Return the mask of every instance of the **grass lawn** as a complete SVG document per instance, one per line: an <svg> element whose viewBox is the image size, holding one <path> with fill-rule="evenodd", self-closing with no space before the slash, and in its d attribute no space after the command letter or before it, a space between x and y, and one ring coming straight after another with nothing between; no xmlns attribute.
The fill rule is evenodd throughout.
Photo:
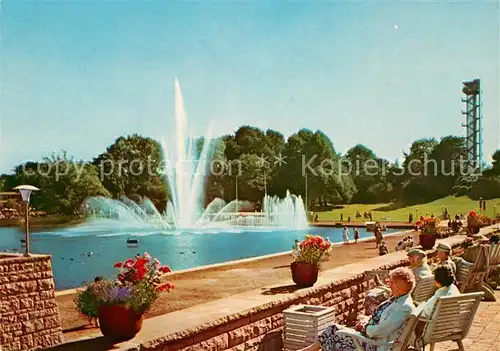
<svg viewBox="0 0 500 351"><path fill-rule="evenodd" d="M458 213L466 214L473 209L479 212L479 201L472 200L467 197L456 197L450 196L432 202L413 206L401 207L396 204L371 204L367 205L361 204L357 204L345 205L343 209L337 209L325 212L319 212L319 221L340 221L341 213L345 222L350 215L352 221L356 221L365 222L364 218L354 218L358 210L362 216L364 212L372 212L373 220L382 221L400 221L407 222L409 213L413 213L414 219L423 215L428 217L432 214L439 217L442 213L445 207L452 216ZM491 218L496 214L500 213L500 198L486 201L486 210L484 214ZM494 208L495 204L498 207Z"/></svg>

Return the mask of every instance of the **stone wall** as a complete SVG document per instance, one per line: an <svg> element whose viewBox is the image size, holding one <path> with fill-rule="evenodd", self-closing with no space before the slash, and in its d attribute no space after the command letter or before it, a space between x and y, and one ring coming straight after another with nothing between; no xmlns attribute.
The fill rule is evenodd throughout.
<svg viewBox="0 0 500 351"><path fill-rule="evenodd" d="M354 274L347 278L333 281L329 284L315 288L311 288L301 293L295 293L292 298L287 297L238 314L229 316L198 327L194 330L188 330L151 341L142 343L140 347L140 351L202 351L220 351L224 350L235 351L275 351L283 349L283 310L298 304L321 305L336 308L336 321L344 325L353 325L358 315L364 313L364 300L368 291L376 285L374 279L367 279L364 274ZM402 266L408 265L408 259L394 260L388 264L373 268L390 270ZM435 259L436 252L432 251L427 255L431 264Z"/></svg>
<svg viewBox="0 0 500 351"><path fill-rule="evenodd" d="M0 253L0 350L5 351L15 351L40 349L63 343L63 336L59 317L59 313L54 294L54 283L50 256L42 255L33 255L29 257L18 255L8 255Z"/></svg>

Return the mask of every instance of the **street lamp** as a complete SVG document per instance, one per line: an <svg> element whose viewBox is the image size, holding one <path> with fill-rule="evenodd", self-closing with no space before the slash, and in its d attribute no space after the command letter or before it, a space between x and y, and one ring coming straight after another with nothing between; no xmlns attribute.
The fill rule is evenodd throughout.
<svg viewBox="0 0 500 351"><path fill-rule="evenodd" d="M29 185L22 185L15 187L14 190L18 190L21 195L22 199L25 203L25 241L26 251L24 256L29 256L30 247L29 234L29 204L31 193L34 191L38 191L39 189L33 186Z"/></svg>
<svg viewBox="0 0 500 351"><path fill-rule="evenodd" d="M236 192L236 210L239 214L239 210L238 195L238 179L239 175L236 175L236 185L235 183L236 190L235 188Z"/></svg>
<svg viewBox="0 0 500 351"><path fill-rule="evenodd" d="M305 176L305 203L306 209L305 207L306 215L309 216L308 207L308 184L307 171L306 169Z"/></svg>

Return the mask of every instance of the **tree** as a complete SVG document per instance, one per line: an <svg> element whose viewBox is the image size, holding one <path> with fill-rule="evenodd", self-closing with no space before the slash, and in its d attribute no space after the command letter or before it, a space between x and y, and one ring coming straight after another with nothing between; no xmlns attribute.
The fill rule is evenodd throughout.
<svg viewBox="0 0 500 351"><path fill-rule="evenodd" d="M347 151L344 160L349 168L357 191L352 200L357 203L372 203L383 202L391 200L392 185L388 183L387 173L387 169L390 165L388 161L378 158L372 150L363 145L359 144Z"/></svg>
<svg viewBox="0 0 500 351"><path fill-rule="evenodd" d="M480 179L472 185L468 194L470 198L478 200L481 196L484 200L498 198L500 197L500 177L480 177Z"/></svg>
<svg viewBox="0 0 500 351"><path fill-rule="evenodd" d="M492 158L492 165L490 168L483 171L483 175L487 177L496 176L500 176L500 149L498 149L493 153Z"/></svg>
<svg viewBox="0 0 500 351"><path fill-rule="evenodd" d="M149 198L161 212L166 207L167 199L167 190L163 179L162 172L168 172L172 169L162 169L162 153L160 144L155 140L134 134L126 137L118 137L115 142L107 148L106 152L98 156L93 162L99 171L103 184L111 194L113 198L119 199L124 196L131 197L141 196Z"/></svg>
<svg viewBox="0 0 500 351"><path fill-rule="evenodd" d="M402 152L405 158L403 164L403 168L407 174L407 178L416 177L423 177L425 172L425 168L426 162L430 156L434 149L438 144L437 140L433 138L423 138L425 139L420 139L413 142L408 153Z"/></svg>
<svg viewBox="0 0 500 351"><path fill-rule="evenodd" d="M44 158L43 162L29 162L16 167L14 173L6 179L6 185L10 188L23 184L31 184L41 189L32 197L31 204L34 208L52 213L71 215L78 211L80 206L87 197L96 196L110 196L110 193L105 189L100 181L96 167L94 165L81 161L75 161L67 156L68 155L64 152Z"/></svg>
<svg viewBox="0 0 500 351"><path fill-rule="evenodd" d="M442 138L439 142L434 139L422 139L415 141L412 145L403 165L406 174L403 178L404 187L402 193L402 198L405 203L411 204L430 201L451 194L456 183L464 174L464 139L460 137L450 136Z"/></svg>

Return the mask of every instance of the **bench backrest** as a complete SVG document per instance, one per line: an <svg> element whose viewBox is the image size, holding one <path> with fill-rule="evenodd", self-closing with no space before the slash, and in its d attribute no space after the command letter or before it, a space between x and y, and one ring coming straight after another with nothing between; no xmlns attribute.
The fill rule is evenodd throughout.
<svg viewBox="0 0 500 351"><path fill-rule="evenodd" d="M463 340L467 335L484 293L482 292L464 294L457 296L447 296L438 298L429 321L426 325L423 335L424 344L435 343L445 341L452 341Z"/></svg>
<svg viewBox="0 0 500 351"><path fill-rule="evenodd" d="M500 243L496 244L491 244L490 252L489 265L492 266L496 266L500 265Z"/></svg>
<svg viewBox="0 0 500 351"><path fill-rule="evenodd" d="M412 297L414 301L419 303L427 300L432 297L437 289L434 276L431 276L419 279L413 292Z"/></svg>
<svg viewBox="0 0 500 351"><path fill-rule="evenodd" d="M490 244L482 244L478 246L478 252L474 263L464 262L459 264L460 268L456 275L457 280L460 284L460 288L461 292L466 292L470 291L473 287L482 283L486 276L488 272L489 268L490 248Z"/></svg>
<svg viewBox="0 0 500 351"><path fill-rule="evenodd" d="M388 350L389 351L402 351L406 350L410 343L412 339L413 334L418 322L418 318L421 313L425 307L425 304L420 304L407 318L402 328L398 329L400 330L399 334Z"/></svg>

